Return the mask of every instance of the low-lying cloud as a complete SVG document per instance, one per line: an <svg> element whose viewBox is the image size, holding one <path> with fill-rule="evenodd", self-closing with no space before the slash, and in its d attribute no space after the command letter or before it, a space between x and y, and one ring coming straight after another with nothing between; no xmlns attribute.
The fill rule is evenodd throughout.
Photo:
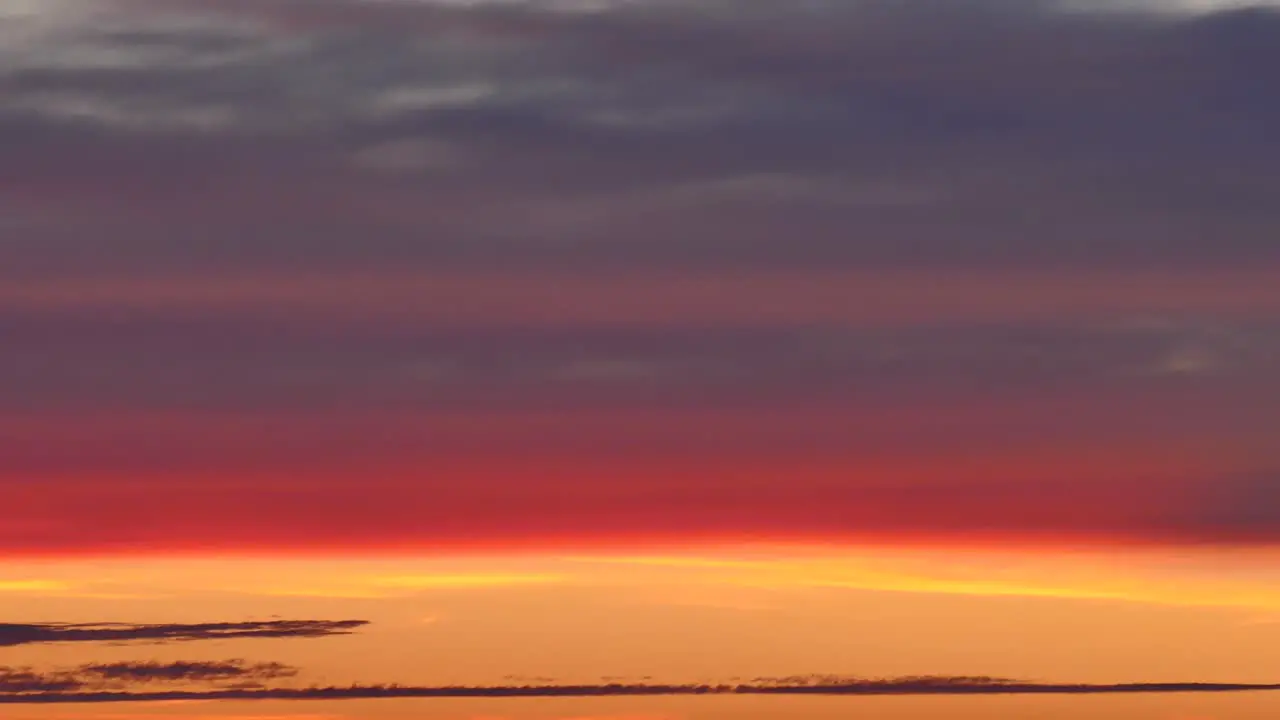
<svg viewBox="0 0 1280 720"><path fill-rule="evenodd" d="M77 692L58 689L0 692L0 703L81 703L170 701L177 700L332 700L379 698L497 698L669 696L693 695L915 695L1060 694L1112 694L1280 691L1280 685L1235 683L1137 683L1091 684L1028 682L996 678L915 676L902 678L878 679L843 678L823 681L779 682L773 680L736 684L635 684L446 686L356 685L341 687L242 689L220 689L201 691L115 692Z"/></svg>

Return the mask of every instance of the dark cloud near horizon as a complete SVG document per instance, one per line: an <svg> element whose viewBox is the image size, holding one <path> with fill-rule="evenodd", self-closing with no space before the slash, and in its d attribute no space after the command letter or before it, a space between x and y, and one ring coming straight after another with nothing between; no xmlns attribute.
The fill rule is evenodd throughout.
<svg viewBox="0 0 1280 720"><path fill-rule="evenodd" d="M1270 134L1280 115L1264 69L1280 63L1280 15L1256 8L1175 19L1153 15L1054 11L1052 4L973 0L957 3L639 3L575 13L540 6L325 3L317 7L267 0L188 15L179 4L110 16L115 22L73 24L43 43L2 45L11 69L0 77L0 159L22 179L7 218L6 273L131 273L259 267L401 267L403 263L574 267L881 266L1238 264L1275 259L1279 154ZM85 224L77 227L58 207L75 207Z"/></svg>
<svg viewBox="0 0 1280 720"><path fill-rule="evenodd" d="M54 643L123 643L132 642L163 643L205 640L226 640L252 638L310 638L349 634L369 622L362 620L269 620L259 621L185 624L181 623L155 624L103 623L64 623L0 624L0 647Z"/></svg>
<svg viewBox="0 0 1280 720"><path fill-rule="evenodd" d="M938 695L1035 694L1130 694L1269 691L1280 690L1280 685L1231 683L1146 683L1078 684L1016 681L997 678L913 676L902 678L874 679L843 678L832 682L778 682L770 680L737 684L649 684L446 686L357 685L342 687L313 687L301 689L220 689L200 691L112 692L80 692L34 686L31 691L0 692L0 704L36 704L169 701L175 700L330 700L380 698L520 698L543 697L604 697L749 694L789 695Z"/></svg>

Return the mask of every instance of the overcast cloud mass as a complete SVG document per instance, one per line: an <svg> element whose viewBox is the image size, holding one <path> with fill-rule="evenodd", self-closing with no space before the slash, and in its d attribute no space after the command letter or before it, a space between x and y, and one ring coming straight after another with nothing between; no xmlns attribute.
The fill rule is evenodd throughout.
<svg viewBox="0 0 1280 720"><path fill-rule="evenodd" d="M1280 351L1280 148L1279 13L1264 6L1142 2L1099 8L1045 0L497 2L313 0L0 0L0 488L0 548L32 553L128 547L159 537L178 546L393 544L646 534L1030 534L1155 538L1169 542L1278 542L1276 473ZM572 518L543 505L568 487L580 506Z"/></svg>

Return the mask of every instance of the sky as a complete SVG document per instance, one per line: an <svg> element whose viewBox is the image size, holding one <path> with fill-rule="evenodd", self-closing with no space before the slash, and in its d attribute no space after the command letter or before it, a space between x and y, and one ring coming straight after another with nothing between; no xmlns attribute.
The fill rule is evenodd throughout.
<svg viewBox="0 0 1280 720"><path fill-rule="evenodd" d="M875 680L913 698L720 697L723 717L838 716L849 703L876 702L911 720L937 712L929 693L944 678L989 695L991 677L1027 686L1277 682L1280 659L1280 288L1280 106L1267 69L1280 65L1280 12L1264 3L1016 0L488 0L0 0L0 628L0 699L31 719L286 718L695 718L694 698L569 698L456 700L372 697L338 702L214 697L313 688L591 686L819 684L863 691ZM1115 717L1193 720L1274 716L1279 698L1184 711L1181 700L1112 700ZM1021 701L964 697L977 716L1093 718L1083 699ZM53 701L84 693L151 693L135 703L30 704L33 691Z"/></svg>

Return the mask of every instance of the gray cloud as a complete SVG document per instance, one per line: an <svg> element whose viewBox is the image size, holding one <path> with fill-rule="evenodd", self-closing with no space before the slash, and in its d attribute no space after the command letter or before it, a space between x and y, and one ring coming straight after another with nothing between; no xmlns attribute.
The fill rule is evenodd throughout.
<svg viewBox="0 0 1280 720"><path fill-rule="evenodd" d="M1223 476L1206 485L1201 502L1187 512L1186 525L1245 540L1258 537L1271 538L1280 527L1280 471L1260 471L1249 473Z"/></svg>
<svg viewBox="0 0 1280 720"><path fill-rule="evenodd" d="M1269 135L1280 111L1261 69L1280 63L1280 21L1272 11L1240 10L1175 20L1153 15L1055 12L1049 4L974 0L942 6L889 3L623 3L598 12L570 12L539 5L326 2L315 6L271 0L189 12L132 5L91 23L66 21L31 43L0 42L8 69L1 77L0 137L10 138L3 160L26 177L37 204L76 205L84 221L44 215L29 203L11 209L28 227L7 249L7 267L41 272L115 266L125 269L352 263L525 263L687 266L876 264L1233 263L1274 257L1276 148ZM370 169L377 167L429 168L393 176ZM399 165L387 148L405 149Z"/></svg>
<svg viewBox="0 0 1280 720"><path fill-rule="evenodd" d="M665 326L570 325L562 328L412 326L396 322L306 322L291 318L157 312L111 317L95 312L0 313L7 351L0 354L0 456L12 482L68 483L82 473L194 476L254 472L381 474L387 464L507 455L574 455L620 459L709 453L717 457L878 455L913 452L922 445L942 454L1003 453L1009 447L1096 446L1128 441L1144 448L1195 437L1261 447L1260 432L1280 419L1271 398L1280 354L1280 331L1274 323L1208 316L1159 316L1048 322L864 326L766 324Z"/></svg>
<svg viewBox="0 0 1280 720"><path fill-rule="evenodd" d="M230 521L298 500L297 525L262 524L311 539L330 507L359 516L362 504L289 486L375 476L382 464L426 467L498 457L647 458L657 466L683 455L742 462L813 457L1003 456L1010 447L1143 455L1171 445L1221 460L1222 470L1188 469L1189 485L1276 463L1265 430L1275 426L1277 203L1280 108L1266 69L1280 65L1280 15L1258 8L1193 15L1060 11L1058 3L988 0L940 3L714 0L611 3L591 13L546 3L361 2L345 0L49 0L0 26L0 480L50 493L21 493L3 534L14 548L143 542L146 496L186 510L195 496L237 505L228 515L172 513L208 549ZM1247 484L1180 537L1218 536L1205 527L1269 527L1267 481ZM656 491L655 527L704 500L749 527L757 510L725 504L710 480L685 497ZM407 538L427 530L403 497L451 485L452 469L384 493ZM222 479L278 470L253 503ZM843 529L860 503L851 495L812 509ZM1032 500L1072 496L1064 481L1039 488L1031 477L1018 490ZM441 509L438 521L472 539L474 518ZM42 628L37 637L104 637L103 630ZM145 492L97 478L136 476ZM815 525L806 505L794 526ZM1091 473L1083 485L1113 484Z"/></svg>
<svg viewBox="0 0 1280 720"><path fill-rule="evenodd" d="M1280 330L1274 323L1206 317L1006 323L961 323L883 328L787 325L619 327L603 324L538 329L517 327L403 327L394 323L317 323L240 315L157 312L105 316L94 311L0 313L0 331L11 345L0 358L0 409L38 411L128 405L136 409L193 408L254 410L490 407L551 403L716 402L786 397L803 398L838 391L928 389L943 393L979 389L1031 389L1048 385L1096 390L1171 381L1227 388L1268 381L1280 354Z"/></svg>

